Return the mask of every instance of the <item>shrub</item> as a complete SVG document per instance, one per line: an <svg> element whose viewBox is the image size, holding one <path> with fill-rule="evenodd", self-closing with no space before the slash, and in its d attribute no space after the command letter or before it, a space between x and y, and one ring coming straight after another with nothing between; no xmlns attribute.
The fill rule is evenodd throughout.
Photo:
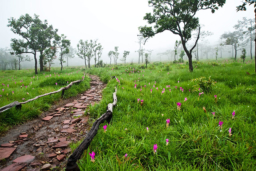
<svg viewBox="0 0 256 171"><path fill-rule="evenodd" d="M167 64L164 68L164 71L171 71L173 69L168 65Z"/></svg>
<svg viewBox="0 0 256 171"><path fill-rule="evenodd" d="M199 78L193 79L190 81L198 83L192 87L194 87L193 91L199 91L199 88L203 90L203 92L208 93L212 91L212 85L213 87L216 83L215 81L211 79L211 78L210 76L208 80L207 81L205 77L201 77Z"/></svg>

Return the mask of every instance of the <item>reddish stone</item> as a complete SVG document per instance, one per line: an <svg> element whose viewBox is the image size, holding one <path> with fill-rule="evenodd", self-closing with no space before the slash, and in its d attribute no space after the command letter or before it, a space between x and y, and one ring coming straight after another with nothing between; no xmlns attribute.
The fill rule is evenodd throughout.
<svg viewBox="0 0 256 171"><path fill-rule="evenodd" d="M69 124L70 120L64 120L63 124L64 123L65 124Z"/></svg>
<svg viewBox="0 0 256 171"><path fill-rule="evenodd" d="M76 108L80 109L84 109L88 106L73 106Z"/></svg>
<svg viewBox="0 0 256 171"><path fill-rule="evenodd" d="M84 111L77 111L79 112L75 112L74 115L80 114L84 114L86 112Z"/></svg>
<svg viewBox="0 0 256 171"><path fill-rule="evenodd" d="M83 100L87 98L87 96L81 96L81 98L79 99Z"/></svg>
<svg viewBox="0 0 256 171"><path fill-rule="evenodd" d="M54 153L53 153L46 155L50 158L58 156Z"/></svg>
<svg viewBox="0 0 256 171"><path fill-rule="evenodd" d="M66 154L71 152L71 149L69 148L66 149L61 151L62 153Z"/></svg>
<svg viewBox="0 0 256 171"><path fill-rule="evenodd" d="M28 134L23 134L25 135L19 135L20 138L27 138L28 136Z"/></svg>
<svg viewBox="0 0 256 171"><path fill-rule="evenodd" d="M14 152L16 148L1 148L0 146L0 161L3 159L7 158Z"/></svg>
<svg viewBox="0 0 256 171"><path fill-rule="evenodd" d="M48 116L44 118L42 118L42 120L47 121L48 121L54 117L52 116Z"/></svg>
<svg viewBox="0 0 256 171"><path fill-rule="evenodd" d="M67 129L62 129L61 132L64 133L72 133L76 131L77 130L71 129L73 128L69 128Z"/></svg>
<svg viewBox="0 0 256 171"><path fill-rule="evenodd" d="M65 129L69 128L69 125L65 125L64 124L63 129Z"/></svg>
<svg viewBox="0 0 256 171"><path fill-rule="evenodd" d="M74 114L73 117L80 117L84 114Z"/></svg>
<svg viewBox="0 0 256 171"><path fill-rule="evenodd" d="M74 103L69 103L64 106L66 107L70 107L74 106Z"/></svg>
<svg viewBox="0 0 256 171"><path fill-rule="evenodd" d="M46 143L53 143L58 142L58 138L57 138L51 137L53 138L48 138L48 142Z"/></svg>
<svg viewBox="0 0 256 171"><path fill-rule="evenodd" d="M60 114L54 114L53 116L55 117L60 116L62 115Z"/></svg>
<svg viewBox="0 0 256 171"><path fill-rule="evenodd" d="M86 96L93 97L95 96L92 94L86 94Z"/></svg>
<svg viewBox="0 0 256 171"><path fill-rule="evenodd" d="M65 158L65 155L61 154L62 155L58 155L57 158L60 162L61 161Z"/></svg>
<svg viewBox="0 0 256 171"><path fill-rule="evenodd" d="M34 166L38 166L42 165L40 162L36 161L33 162L29 165Z"/></svg>
<svg viewBox="0 0 256 171"><path fill-rule="evenodd" d="M13 164L8 166L2 169L1 171L19 171L27 165L27 163L15 163Z"/></svg>
<svg viewBox="0 0 256 171"><path fill-rule="evenodd" d="M58 143L54 146L52 147L54 148L58 148L67 147L70 142L71 141L63 141Z"/></svg>
<svg viewBox="0 0 256 171"><path fill-rule="evenodd" d="M6 144L1 144L2 147L10 147L14 146L14 144L8 143L4 143Z"/></svg>
<svg viewBox="0 0 256 171"><path fill-rule="evenodd" d="M85 117L81 119L83 120L81 122L85 124L86 123L88 122L89 117Z"/></svg>
<svg viewBox="0 0 256 171"><path fill-rule="evenodd" d="M81 109L77 109L72 112L79 112L83 110Z"/></svg>
<svg viewBox="0 0 256 171"><path fill-rule="evenodd" d="M19 157L14 160L13 161L13 162L18 163L28 163L32 162L35 158L35 156L27 155Z"/></svg>
<svg viewBox="0 0 256 171"><path fill-rule="evenodd" d="M81 118L75 118L77 119L72 119L71 122L73 124L81 121Z"/></svg>
<svg viewBox="0 0 256 171"><path fill-rule="evenodd" d="M91 100L95 97L89 97L86 99Z"/></svg>
<svg viewBox="0 0 256 171"><path fill-rule="evenodd" d="M55 114L56 113L49 113L51 114L47 114L47 116L51 116Z"/></svg>
<svg viewBox="0 0 256 171"><path fill-rule="evenodd" d="M66 137L62 137L64 138L59 138L60 143L61 142L66 141Z"/></svg>
<svg viewBox="0 0 256 171"><path fill-rule="evenodd" d="M77 99L76 101L75 99L73 103L75 104L78 103Z"/></svg>

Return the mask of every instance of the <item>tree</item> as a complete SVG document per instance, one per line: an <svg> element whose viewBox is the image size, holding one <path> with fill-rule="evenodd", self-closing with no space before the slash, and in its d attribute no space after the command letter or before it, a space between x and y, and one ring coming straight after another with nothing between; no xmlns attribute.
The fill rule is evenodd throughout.
<svg viewBox="0 0 256 171"><path fill-rule="evenodd" d="M82 59L84 59L85 63L85 68L87 68L86 61L87 59L88 63L88 68L90 68L90 60L93 53L92 52L91 43L92 45L92 39L91 42L80 40L78 44L77 45L78 52L77 55Z"/></svg>
<svg viewBox="0 0 256 171"><path fill-rule="evenodd" d="M97 52L98 60L98 65L99 67L100 63L99 59L101 58L103 47L102 49L102 45L99 45L98 48L98 54ZM102 63L101 61L101 67L102 65L103 61Z"/></svg>
<svg viewBox="0 0 256 171"><path fill-rule="evenodd" d="M110 59L110 66L111 64L111 60L113 55L113 51L109 51L108 55Z"/></svg>
<svg viewBox="0 0 256 171"><path fill-rule="evenodd" d="M245 2L243 2L243 4L239 6L237 6L237 12L240 11L246 11L246 5L250 5L254 4L254 7L256 7L256 1L252 0L245 0ZM255 40L254 38L255 44L255 74L256 72L256 28L255 31ZM255 29L256 27L256 8L254 9L255 17Z"/></svg>
<svg viewBox="0 0 256 171"><path fill-rule="evenodd" d="M115 48L114 46L115 51L111 51L109 52L113 55L115 64L117 65L117 61L119 54L117 45Z"/></svg>
<svg viewBox="0 0 256 171"><path fill-rule="evenodd" d="M145 53L145 57L146 69L147 67L148 60L149 54L148 53Z"/></svg>
<svg viewBox="0 0 256 171"><path fill-rule="evenodd" d="M217 61L218 54L218 50L219 50L217 46L215 49L215 53L216 61Z"/></svg>
<svg viewBox="0 0 256 171"><path fill-rule="evenodd" d="M126 63L126 59L130 52L128 51L124 51L123 55L123 59L124 63Z"/></svg>
<svg viewBox="0 0 256 171"><path fill-rule="evenodd" d="M15 38L11 39L11 47L14 52L11 53L17 55L18 55L26 53L28 54L32 54L34 55L35 65L35 74L37 74L37 59L36 52L38 52L40 48L38 44L38 40L37 38L40 27L37 26L34 21L37 20L38 20L39 16L35 15L33 19L29 14L25 14L25 16L23 15L17 20L13 18L8 19L8 27L11 27L11 31L16 34L20 35L23 39L19 39L19 40Z"/></svg>
<svg viewBox="0 0 256 171"><path fill-rule="evenodd" d="M140 60L141 54L142 44L144 40L145 42L145 38L140 35L138 35L139 37L138 36L138 40L137 44L138 42L140 46L139 50L138 50L134 52L138 52L139 56L138 60L138 64L140 64ZM143 58L142 61L143 63Z"/></svg>
<svg viewBox="0 0 256 171"><path fill-rule="evenodd" d="M44 55L44 62L45 70L48 70L46 69L47 67L47 62L48 64L49 70L48 68L49 72L51 68L52 63L53 65L52 61L57 58L56 55L57 50L56 43L55 45L51 47L46 49L44 52L43 57Z"/></svg>
<svg viewBox="0 0 256 171"><path fill-rule="evenodd" d="M93 41L95 42L90 42L92 43L91 46L92 50L94 54L95 66L96 67L97 56L97 52L99 49L97 48L101 45L99 44L97 44L97 40Z"/></svg>
<svg viewBox="0 0 256 171"><path fill-rule="evenodd" d="M65 35L63 34L61 34L61 36L56 35L56 37L54 41L54 44L56 44L57 48L61 49L60 50L60 54L59 52L60 58L59 58L61 66L61 72L63 68L63 63L65 62L64 59L63 55L64 57L64 55L69 53L69 49L68 46L70 46L70 40L67 40Z"/></svg>
<svg viewBox="0 0 256 171"><path fill-rule="evenodd" d="M18 58L18 62L19 70L21 70L21 62L28 61L32 60L27 56L24 57L24 56L20 54L16 56Z"/></svg>
<svg viewBox="0 0 256 171"><path fill-rule="evenodd" d="M175 43L174 52L174 61L176 61L177 50L181 44L181 41L177 41L176 39Z"/></svg>
<svg viewBox="0 0 256 171"><path fill-rule="evenodd" d="M184 50L182 50L179 56L180 56L179 62L183 63L184 62L183 58L185 55Z"/></svg>
<svg viewBox="0 0 256 171"><path fill-rule="evenodd" d="M221 35L221 39L225 39L225 44L227 45L231 45L232 47L232 58L233 56L233 49L234 47L235 55L235 59L236 61L237 54L239 43L239 39L241 39L241 37L242 33L238 31L234 31L234 32L225 33Z"/></svg>
<svg viewBox="0 0 256 171"><path fill-rule="evenodd" d="M200 30L199 19L195 16L198 11L201 10L211 9L211 12L214 13L218 8L218 6L223 6L226 0L212 0L208 1L202 0L149 0L148 2L150 6L154 8L153 15L151 13L147 13L144 19L148 21L149 24L155 24L154 28L145 26L139 28L140 32L144 38L149 38L153 36L166 30L171 31L172 33L180 36L182 45L184 50L188 57L189 61L189 69L192 73L193 69L192 62L192 52L196 45L200 36ZM187 48L186 43L190 40L191 36L191 31L196 29L199 26L199 30L197 38L193 47L190 49Z"/></svg>
<svg viewBox="0 0 256 171"><path fill-rule="evenodd" d="M254 35L253 37L253 31L255 31L255 26L253 26L253 19L248 19L245 17L244 16L242 21L238 20L238 24L237 24L233 27L238 31L242 32L246 42L250 42L250 50L251 60L252 58L252 42L255 37Z"/></svg>
<svg viewBox="0 0 256 171"><path fill-rule="evenodd" d="M243 59L243 63L244 63L246 56L246 49L244 47L242 51L241 59Z"/></svg>
<svg viewBox="0 0 256 171"><path fill-rule="evenodd" d="M65 54L64 55L65 59L66 57L67 64L67 68L68 66L68 59L70 58L74 58L76 53L76 49L71 46L69 46L68 49L69 49L69 53Z"/></svg>

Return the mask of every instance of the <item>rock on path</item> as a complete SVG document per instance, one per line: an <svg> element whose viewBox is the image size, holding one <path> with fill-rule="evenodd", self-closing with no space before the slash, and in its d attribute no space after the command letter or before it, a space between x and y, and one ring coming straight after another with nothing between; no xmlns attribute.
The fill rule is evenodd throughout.
<svg viewBox="0 0 256 171"><path fill-rule="evenodd" d="M19 171L20 170L37 170L44 169L48 170L57 166L62 168L65 167L66 161L71 152L70 148L68 147L70 143L78 141L86 137L88 127L87 123L89 118L88 116L83 116L88 105L93 105L102 98L101 93L105 85L95 76L91 76L91 88L82 94L74 98L69 99L57 106L55 106L47 112L42 114L40 118L33 120L9 130L7 134L0 138L0 163L0 170L6 171L11 170Z"/></svg>

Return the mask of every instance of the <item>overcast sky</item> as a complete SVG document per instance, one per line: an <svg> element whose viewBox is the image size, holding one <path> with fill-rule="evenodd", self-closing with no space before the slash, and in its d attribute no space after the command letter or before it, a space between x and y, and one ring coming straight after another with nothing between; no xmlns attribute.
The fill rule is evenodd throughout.
<svg viewBox="0 0 256 171"><path fill-rule="evenodd" d="M152 8L148 6L147 0L61 0L0 0L0 48L10 47L10 40L15 37L20 39L20 37L12 33L9 27L7 27L8 22L8 18L13 17L17 19L22 15L27 14L32 15L36 14L39 15L41 20L48 20L48 23L59 30L59 34L65 34L71 41L71 45L75 47L80 39L86 40L97 39L102 44L104 49L102 57L104 61L109 63L109 59L107 55L109 51L114 49L115 46L119 46L120 58L124 50L127 50L131 52L127 59L137 62L138 54L134 53L139 47L137 41L138 27L143 26L147 24L143 17L147 12L151 12ZM205 25L204 29L213 32L213 36L208 38L208 42L215 44L219 39L221 34L225 32L232 31L235 24L244 17L250 18L254 18L253 6L247 6L247 11L240 12L236 12L236 7L242 3L242 0L227 0L226 4L212 15L210 10L199 11L196 16L199 17L199 23ZM171 32L165 31L165 32L157 35L146 43L145 49L153 50L153 57L159 52L167 50L173 49L175 40L181 40L178 36L173 35Z"/></svg>

